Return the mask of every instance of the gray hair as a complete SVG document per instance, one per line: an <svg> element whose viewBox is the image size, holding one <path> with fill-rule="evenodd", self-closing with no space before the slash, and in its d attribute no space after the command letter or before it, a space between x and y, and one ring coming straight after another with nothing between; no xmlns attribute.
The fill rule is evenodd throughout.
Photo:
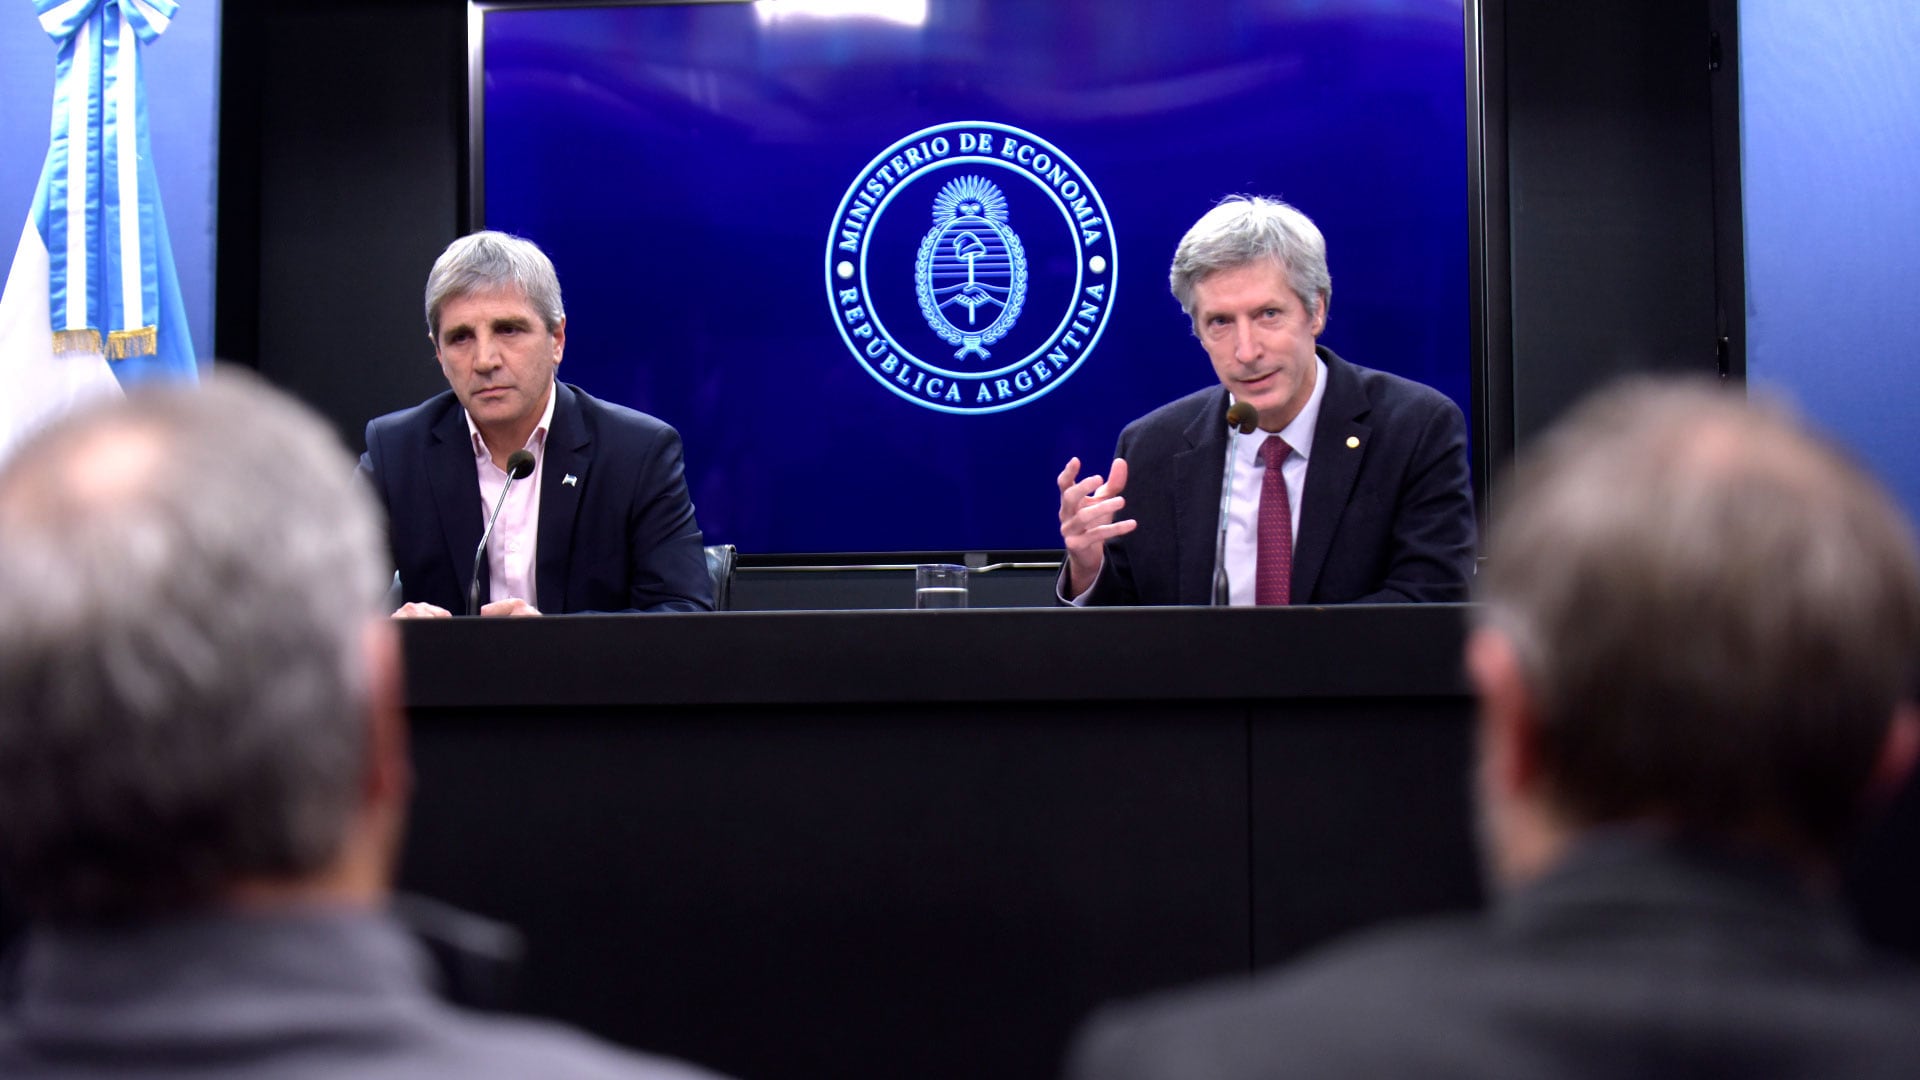
<svg viewBox="0 0 1920 1080"><path fill-rule="evenodd" d="M1214 273L1267 260L1280 268L1309 318L1315 313L1316 301L1330 301L1331 281L1327 265L1325 240L1319 228L1302 212L1281 200L1233 194L1211 209L1184 235L1176 249L1169 275L1170 289L1191 321L1195 316L1193 294L1195 285Z"/></svg>
<svg viewBox="0 0 1920 1080"><path fill-rule="evenodd" d="M322 868L337 855L364 782L370 684L366 635L390 573L380 513L339 440L314 413L256 379L223 372L202 385L149 390L68 416L22 446L0 474L0 726L0 874L31 914L59 921L113 920L205 906L238 880L295 878Z"/></svg>
<svg viewBox="0 0 1920 1080"><path fill-rule="evenodd" d="M1479 580L1484 620L1511 640L1540 713L1543 761L1556 804L1575 823L1593 823L1651 816L1684 828L1762 840L1832 858L1858 823L1861 800L1897 704L1914 693L1920 654L1920 561L1905 517L1864 471L1775 406L1750 404L1719 387L1641 381L1599 395L1531 449L1490 532L1490 564Z"/></svg>
<svg viewBox="0 0 1920 1080"><path fill-rule="evenodd" d="M438 342L439 316L446 303L464 296L507 288L518 289L541 316L549 333L556 332L565 316L560 285L551 260L533 242L498 231L480 231L456 240L435 260L425 288L425 308L430 337Z"/></svg>

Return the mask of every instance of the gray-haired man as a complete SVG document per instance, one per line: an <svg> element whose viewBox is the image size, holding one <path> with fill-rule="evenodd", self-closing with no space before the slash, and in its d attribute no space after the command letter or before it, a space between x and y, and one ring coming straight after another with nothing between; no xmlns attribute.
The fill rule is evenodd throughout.
<svg viewBox="0 0 1920 1080"><path fill-rule="evenodd" d="M1475 531L1464 421L1457 405L1427 386L1349 363L1316 342L1327 322L1331 285L1322 233L1303 213L1278 200L1233 197L1203 215L1177 246L1169 281L1221 383L1156 409L1123 430L1109 475L1080 477L1077 457L1057 476L1065 560L1058 587L1062 599L1084 604L1206 604L1215 601L1217 540L1224 529L1224 602L1239 605L1464 601L1473 564ZM1244 429L1228 434L1227 410L1236 403L1253 414ZM1233 494L1226 520L1221 520L1222 487L1232 458Z"/></svg>
<svg viewBox="0 0 1920 1080"><path fill-rule="evenodd" d="M199 387L151 391L64 419L17 451L0 475L0 773L0 882L33 920L0 1003L0 1077L124 1077L518 1077L694 1079L696 1070L627 1054L554 1026L480 1017L442 1005L428 993L423 954L384 912L410 785L396 629L379 606L390 575L376 506L352 477L351 457L315 415L261 384L227 375Z"/></svg>
<svg viewBox="0 0 1920 1080"><path fill-rule="evenodd" d="M361 470L389 514L391 554L398 570L402 617L440 617L467 610L477 551L485 533L488 548L479 563L479 615L510 615L602 611L702 611L713 609L711 581L685 477L681 441L675 429L650 415L598 399L555 378L566 344L566 317L553 264L533 242L498 232L479 232L452 242L430 270L425 297L427 328L449 389L418 406L377 418L368 425ZM524 451L531 471L510 484L510 459ZM490 535L484 529L496 506L499 514Z"/></svg>
<svg viewBox="0 0 1920 1080"><path fill-rule="evenodd" d="M1258 980L1108 1012L1082 1039L1072 1074L1080 1080L1224 1080L1259 1077L1910 1078L1920 1055L1920 971L1873 954L1851 932L1834 894L1839 860L1873 796L1891 791L1913 763L1919 720L1912 697L1920 669L1920 565L1904 518L1860 470L1789 420L1720 389L1638 386L1601 397L1533 448L1495 523L1466 665L1480 700L1477 788L1486 864L1501 894L1487 915L1375 935Z"/></svg>

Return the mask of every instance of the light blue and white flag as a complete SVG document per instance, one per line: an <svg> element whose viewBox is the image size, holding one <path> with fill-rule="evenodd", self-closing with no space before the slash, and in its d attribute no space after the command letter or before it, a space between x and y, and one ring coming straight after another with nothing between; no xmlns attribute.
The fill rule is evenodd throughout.
<svg viewBox="0 0 1920 1080"><path fill-rule="evenodd" d="M56 48L51 137L43 172L0 304L0 456L27 431L83 399L151 379L195 379L197 366L165 225L149 142L140 49L165 32L178 8L177 0L32 0L38 20Z"/></svg>

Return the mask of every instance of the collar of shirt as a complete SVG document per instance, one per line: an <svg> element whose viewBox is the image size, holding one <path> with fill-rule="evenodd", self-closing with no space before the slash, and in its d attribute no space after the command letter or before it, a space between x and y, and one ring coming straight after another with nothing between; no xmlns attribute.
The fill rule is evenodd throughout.
<svg viewBox="0 0 1920 1080"><path fill-rule="evenodd" d="M1300 413L1278 433L1293 451L1293 455L1303 460L1310 458L1318 417L1324 398L1328 373L1325 362L1315 356L1316 374L1315 385ZM1276 434L1257 428L1252 434L1242 435L1237 429L1229 432L1230 452L1239 456L1237 470L1258 470L1260 449L1269 435Z"/></svg>
<svg viewBox="0 0 1920 1080"><path fill-rule="evenodd" d="M1253 604L1258 546L1257 524L1264 469L1260 461L1260 448L1272 434L1279 434L1293 451L1283 462L1282 472L1288 494L1292 537L1297 542L1301 516L1301 504L1312 445L1329 375L1324 361L1316 357L1315 387L1298 415L1278 433L1257 429L1250 435L1241 435L1236 429L1229 432L1227 453L1231 460L1233 483L1227 523L1226 560L1230 604L1240 607Z"/></svg>
<svg viewBox="0 0 1920 1080"><path fill-rule="evenodd" d="M544 444L554 412L557 399L557 381L550 385L547 402L541 418L524 447L536 456L536 465L543 455ZM482 434L470 414L463 409L463 417L469 430L471 442L478 464L491 464L491 453ZM495 466L495 470L504 476L504 471Z"/></svg>

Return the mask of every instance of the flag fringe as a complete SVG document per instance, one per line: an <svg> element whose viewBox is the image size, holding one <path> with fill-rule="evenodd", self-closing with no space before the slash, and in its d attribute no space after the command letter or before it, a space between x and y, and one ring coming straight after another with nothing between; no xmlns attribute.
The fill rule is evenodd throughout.
<svg viewBox="0 0 1920 1080"><path fill-rule="evenodd" d="M132 330L113 331L108 335L105 355L110 359L118 360L133 357L151 356L157 354L157 327L150 326Z"/></svg>
<svg viewBox="0 0 1920 1080"><path fill-rule="evenodd" d="M81 330L64 330L53 332L53 353L57 356L90 353L99 353L103 350L101 336L98 330L90 329Z"/></svg>

